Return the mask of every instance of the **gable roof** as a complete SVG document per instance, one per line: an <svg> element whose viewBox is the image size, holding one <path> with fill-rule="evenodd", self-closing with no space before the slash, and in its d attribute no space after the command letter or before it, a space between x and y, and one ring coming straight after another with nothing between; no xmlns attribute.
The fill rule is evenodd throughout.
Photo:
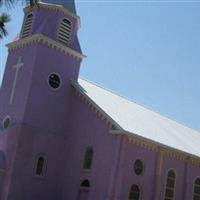
<svg viewBox="0 0 200 200"><path fill-rule="evenodd" d="M154 142L171 148L177 150L200 157L200 132L194 130L172 120L148 109L113 93L85 80L79 79L78 83L72 83L79 91L85 95L91 100L113 120L123 132L135 135L150 140Z"/></svg>

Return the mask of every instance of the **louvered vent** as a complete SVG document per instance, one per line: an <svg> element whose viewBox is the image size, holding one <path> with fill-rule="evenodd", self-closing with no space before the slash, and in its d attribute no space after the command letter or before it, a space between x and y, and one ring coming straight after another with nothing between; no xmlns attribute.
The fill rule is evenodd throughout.
<svg viewBox="0 0 200 200"><path fill-rule="evenodd" d="M24 23L23 28L22 34L22 38L24 38L30 35L31 30L33 21L33 14L31 14L27 15L27 16Z"/></svg>
<svg viewBox="0 0 200 200"><path fill-rule="evenodd" d="M58 40L63 43L67 45L69 44L69 42L71 34L71 22L69 20L65 19L63 19L60 24L58 35Z"/></svg>

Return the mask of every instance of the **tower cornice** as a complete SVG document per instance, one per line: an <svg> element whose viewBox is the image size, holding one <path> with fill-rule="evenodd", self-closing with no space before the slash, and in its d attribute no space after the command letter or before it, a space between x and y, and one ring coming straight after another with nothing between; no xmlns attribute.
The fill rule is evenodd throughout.
<svg viewBox="0 0 200 200"><path fill-rule="evenodd" d="M39 9L46 9L54 11L60 11L64 13L65 14L69 15L77 20L77 25L79 29L81 25L80 18L79 16L73 13L67 9L65 9L62 5L52 4L41 2L38 4L39 5L32 8L29 6L25 7L24 9L24 13L30 12L31 11L39 7Z"/></svg>
<svg viewBox="0 0 200 200"><path fill-rule="evenodd" d="M48 37L41 34L37 34L21 39L17 40L6 45L9 49L9 51L12 50L24 47L25 46L34 43L41 43L47 46L63 53L67 55L71 56L76 59L79 60L81 60L86 57L86 56L66 46L65 46L58 42Z"/></svg>

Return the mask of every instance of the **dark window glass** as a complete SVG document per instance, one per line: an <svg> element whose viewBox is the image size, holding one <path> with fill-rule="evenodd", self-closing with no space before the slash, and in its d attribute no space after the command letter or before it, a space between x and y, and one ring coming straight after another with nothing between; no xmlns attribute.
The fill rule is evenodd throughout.
<svg viewBox="0 0 200 200"><path fill-rule="evenodd" d="M36 174L36 175L40 176L44 176L45 165L46 163L45 164L46 161L44 157L42 156L41 156L37 159Z"/></svg>
<svg viewBox="0 0 200 200"><path fill-rule="evenodd" d="M138 186L134 184L134 186L133 184L130 190L129 196L129 200L139 200L140 196L140 190Z"/></svg>
<svg viewBox="0 0 200 200"><path fill-rule="evenodd" d="M200 178L198 178L195 180L194 187L193 196L193 200L200 200Z"/></svg>
<svg viewBox="0 0 200 200"><path fill-rule="evenodd" d="M53 88L55 89L59 87L60 85L60 79L58 75L54 73L50 75L49 78L49 85Z"/></svg>
<svg viewBox="0 0 200 200"><path fill-rule="evenodd" d="M67 24L71 25L71 22L69 20L65 19L63 19L63 23L64 22Z"/></svg>
<svg viewBox="0 0 200 200"><path fill-rule="evenodd" d="M34 17L33 16L33 14L29 14L27 17L27 19Z"/></svg>
<svg viewBox="0 0 200 200"><path fill-rule="evenodd" d="M5 129L9 127L11 119L10 121L10 117L5 117L5 119L3 121L3 128Z"/></svg>
<svg viewBox="0 0 200 200"><path fill-rule="evenodd" d="M175 181L175 179L176 177L174 171L172 170L170 170L167 175L166 185L165 194L165 199L163 200L173 200L174 198Z"/></svg>
<svg viewBox="0 0 200 200"><path fill-rule="evenodd" d="M93 155L93 149L91 148L87 148L85 153L83 167L85 169L91 169L92 165Z"/></svg>
<svg viewBox="0 0 200 200"><path fill-rule="evenodd" d="M143 172L143 162L140 160L136 160L134 164L134 170L137 175L141 175Z"/></svg>
<svg viewBox="0 0 200 200"><path fill-rule="evenodd" d="M90 184L88 180L85 180L81 182L80 187L86 187L86 188L90 187Z"/></svg>

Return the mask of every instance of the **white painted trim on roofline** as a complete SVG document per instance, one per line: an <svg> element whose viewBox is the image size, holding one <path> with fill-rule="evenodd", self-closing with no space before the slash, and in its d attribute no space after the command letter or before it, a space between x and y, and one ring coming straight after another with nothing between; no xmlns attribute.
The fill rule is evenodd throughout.
<svg viewBox="0 0 200 200"><path fill-rule="evenodd" d="M69 54L68 55L78 59L79 60L81 60L86 57L86 56L64 45L42 34L35 34L18 40L17 40L6 45L9 49L9 50L12 49L20 48L27 44L29 44L35 42L43 42L41 43L46 44L50 47L55 48L55 49L65 53L65 54Z"/></svg>
<svg viewBox="0 0 200 200"><path fill-rule="evenodd" d="M184 151L170 147L161 143L157 142L147 138L145 138L137 134L130 132L127 131L122 129L123 130L112 130L108 131L112 134L117 135L127 135L143 141L157 146L157 147L164 148L170 151L172 151L176 153L182 154L186 157L193 158L199 160L200 160L200 157L196 156L198 155L194 155Z"/></svg>
<svg viewBox="0 0 200 200"><path fill-rule="evenodd" d="M67 9L65 9L62 5L54 4L47 3L41 2L39 2L39 7L42 8L49 9L57 11L60 11L65 12L63 13L69 15L77 20L77 25L79 29L81 27L80 16L77 15L73 13ZM24 8L24 11L25 13L30 11L30 10L35 9L30 7L30 6L28 6ZM36 7L37 9L37 6Z"/></svg>
<svg viewBox="0 0 200 200"><path fill-rule="evenodd" d="M78 83L76 81L72 80L71 79L71 83L73 87L87 99L87 101L89 101L95 108L96 109L100 112L103 116L104 117L110 121L118 130L118 131L122 132L123 130L121 126L120 128L120 125L116 122L105 112L90 98L89 97L88 95L81 91L81 90Z"/></svg>

